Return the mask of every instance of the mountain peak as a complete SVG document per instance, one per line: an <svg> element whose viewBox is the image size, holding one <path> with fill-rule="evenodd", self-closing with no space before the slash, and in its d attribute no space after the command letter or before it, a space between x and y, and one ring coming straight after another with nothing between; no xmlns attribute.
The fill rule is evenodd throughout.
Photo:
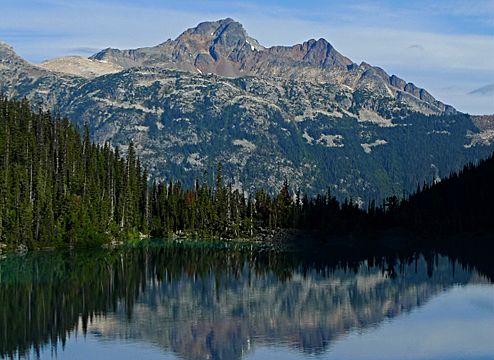
<svg viewBox="0 0 494 360"><path fill-rule="evenodd" d="M15 51L12 46L0 40L0 55L2 55L2 56L7 54L14 55L14 54L16 55Z"/></svg>
<svg viewBox="0 0 494 360"><path fill-rule="evenodd" d="M177 69L194 73L206 74L210 73L225 77L238 77L253 76L263 78L275 78L296 79L318 83L322 82L342 85L344 89L356 90L361 89L373 92L376 96L395 97L410 104L415 110L430 113L455 112L452 108L436 100L426 91L395 76L391 76L382 69L363 62L359 65L338 52L325 38L313 39L291 46L274 46L266 48L250 37L242 24L231 18L225 18L220 20L201 22L195 27L186 30L174 40L169 40L155 47L126 50L107 49L95 55L91 59L108 62L126 69L136 67L157 67L171 69Z"/></svg>
<svg viewBox="0 0 494 360"><path fill-rule="evenodd" d="M17 54L12 46L0 40L0 62L5 62L10 64L13 63L22 64L26 64L28 63L24 60Z"/></svg>
<svg viewBox="0 0 494 360"><path fill-rule="evenodd" d="M11 46L1 40L0 41L0 48L5 48L3 47L11 48Z"/></svg>
<svg viewBox="0 0 494 360"><path fill-rule="evenodd" d="M246 41L249 42L258 43L254 39L250 38L242 24L230 18L220 19L221 20L202 22L195 27L187 30L177 37L175 41L183 43L194 43L194 45L201 43L212 46L219 44L231 49L243 45Z"/></svg>
<svg viewBox="0 0 494 360"><path fill-rule="evenodd" d="M239 30L243 33L246 34L246 33L242 25L231 18L227 18L214 21L207 21L199 23L196 27L190 28L185 31L175 39L178 40L185 36L196 35L210 37L218 36L222 31L230 26Z"/></svg>

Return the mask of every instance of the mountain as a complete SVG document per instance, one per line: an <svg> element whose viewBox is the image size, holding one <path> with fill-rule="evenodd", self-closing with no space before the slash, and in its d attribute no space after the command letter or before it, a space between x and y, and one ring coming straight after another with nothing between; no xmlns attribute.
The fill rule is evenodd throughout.
<svg viewBox="0 0 494 360"><path fill-rule="evenodd" d="M346 86L352 89L373 90L382 94L394 96L427 112L434 113L450 113L455 111L452 107L442 104L424 90L395 76L390 76L381 69L365 63L357 65L334 49L325 39L312 40L289 47L277 46L265 48L249 36L241 24L228 18L214 22L205 22L192 29L187 30L174 40L169 40L155 47L128 50L106 49L91 57L91 59L105 61L127 68L140 67L158 67L202 73L212 73L220 76L233 77L255 76L264 78L269 77L337 84Z"/></svg>
<svg viewBox="0 0 494 360"><path fill-rule="evenodd" d="M365 63L357 65L334 49L325 39L312 40L290 47L276 46L269 48L262 47L256 39L250 38L241 24L228 18L214 22L205 22L192 29L188 29L174 40L169 40L157 46L132 50L105 49L90 58L94 60L104 61L127 69L137 67L156 67L181 70L203 74L210 73L225 77L234 77L255 76L263 78L279 77L285 79L330 83L348 87L352 89L371 90L384 95L391 95L427 113L451 113L456 111L451 107L443 104L435 99L426 91L395 76L390 76L381 69Z"/></svg>
<svg viewBox="0 0 494 360"><path fill-rule="evenodd" d="M104 61L100 61L77 56L68 56L66 57L50 60L44 62L39 65L42 68L51 71L80 76L90 78L121 71L123 68L117 65L108 63Z"/></svg>
<svg viewBox="0 0 494 360"><path fill-rule="evenodd" d="M275 191L286 178L293 187L309 193L324 191L329 187L339 197L351 196L359 202L414 190L418 183L444 177L467 162L487 156L493 149L492 126L479 128L472 118L437 100L425 90L366 63L356 64L341 54L324 39L312 40L290 47L277 46L266 48L250 37L241 24L229 19L205 22L158 46L131 50L106 49L87 59L61 58L37 66L24 61L6 44L0 45L0 92L9 97L26 97L36 106L41 106L68 117L79 125L88 124L93 138L99 142L109 142L125 152L128 142L132 140L143 162L155 177L179 179L189 185L222 162L227 180L247 190L264 187Z"/></svg>
<svg viewBox="0 0 494 360"><path fill-rule="evenodd" d="M12 98L21 98L25 97L29 99L31 104L49 109L54 109L61 103L68 101L69 91L81 85L85 79L69 74L62 74L49 71L28 62L15 53L14 49L7 44L0 41L0 95Z"/></svg>

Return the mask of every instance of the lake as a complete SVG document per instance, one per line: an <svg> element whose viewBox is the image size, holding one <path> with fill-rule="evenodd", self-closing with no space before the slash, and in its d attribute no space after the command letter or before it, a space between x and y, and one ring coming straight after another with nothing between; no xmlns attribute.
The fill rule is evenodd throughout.
<svg viewBox="0 0 494 360"><path fill-rule="evenodd" d="M471 265L467 266L450 257L432 252L365 257L334 254L303 254L240 243L155 242L139 247L91 251L43 251L4 255L0 261L0 358L57 359L284 359L494 359L494 287L490 278Z"/></svg>

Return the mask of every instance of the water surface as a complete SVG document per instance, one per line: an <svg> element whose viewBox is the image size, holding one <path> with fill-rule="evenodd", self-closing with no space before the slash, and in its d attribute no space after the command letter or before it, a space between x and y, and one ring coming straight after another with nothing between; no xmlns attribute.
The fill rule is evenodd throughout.
<svg viewBox="0 0 494 360"><path fill-rule="evenodd" d="M0 357L59 359L312 359L494 359L494 288L489 279L470 267L466 268L453 259L434 253L365 258L332 256L314 257L242 245L168 243L137 248L86 252L33 252L23 256L9 255L0 261Z"/></svg>

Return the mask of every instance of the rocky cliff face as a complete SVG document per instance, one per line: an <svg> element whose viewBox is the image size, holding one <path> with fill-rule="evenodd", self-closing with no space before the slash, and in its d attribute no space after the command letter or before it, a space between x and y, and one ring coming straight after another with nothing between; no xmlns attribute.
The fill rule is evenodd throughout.
<svg viewBox="0 0 494 360"><path fill-rule="evenodd" d="M212 73L223 76L239 77L249 75L266 75L279 73L286 77L296 76L293 67L339 67L343 69L352 64L350 60L338 53L324 38L317 41L313 40L291 47L279 47L266 48L259 44L257 40L250 38L242 25L231 19L226 19L215 22L205 22L200 24L195 28L187 30L174 40L169 40L155 47L128 50L106 49L95 55L91 58L118 64L126 68L141 66L147 66L171 68L202 73ZM289 73L281 72L288 69Z"/></svg>
<svg viewBox="0 0 494 360"><path fill-rule="evenodd" d="M233 77L255 76L265 78L281 78L331 84L348 87L352 90L373 90L385 95L397 98L421 112L433 114L454 113L455 109L436 100L424 90L395 76L390 76L381 69L365 63L358 65L341 54L324 39L312 40L289 47L277 46L266 48L250 37L241 24L231 19L226 19L215 22L205 22L192 29L187 30L174 40L169 40L164 43L154 47L131 50L105 49L91 58L127 68L138 67L157 67L203 73L212 73L220 76Z"/></svg>
<svg viewBox="0 0 494 360"><path fill-rule="evenodd" d="M94 139L125 149L130 139L134 142L141 158L155 177L179 179L189 185L221 161L229 181L249 191L262 187L275 191L286 178L293 187L309 193L324 191L329 187L340 197L352 197L360 202L415 189L420 181L440 178L471 160L485 156L493 150L492 138L484 136L490 128L480 130L471 118L436 100L427 91L366 63L358 65L339 53L324 38L289 47L264 47L248 36L242 25L230 19L206 22L186 31L174 40L169 40L155 47L127 50L106 49L88 59L62 58L36 66L23 60L8 45L0 44L0 92L10 97L26 97L36 106L43 106L70 118L78 124L88 124Z"/></svg>

